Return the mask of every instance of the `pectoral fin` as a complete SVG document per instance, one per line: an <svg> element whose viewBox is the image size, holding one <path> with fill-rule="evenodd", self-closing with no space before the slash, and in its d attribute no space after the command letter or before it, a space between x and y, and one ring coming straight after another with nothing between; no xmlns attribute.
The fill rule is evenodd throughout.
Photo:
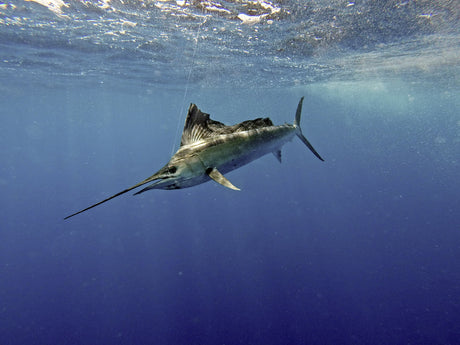
<svg viewBox="0 0 460 345"><path fill-rule="evenodd" d="M215 168L210 168L206 170L206 172L210 178L214 180L216 182L228 188L235 190L241 190L235 186L225 177Z"/></svg>

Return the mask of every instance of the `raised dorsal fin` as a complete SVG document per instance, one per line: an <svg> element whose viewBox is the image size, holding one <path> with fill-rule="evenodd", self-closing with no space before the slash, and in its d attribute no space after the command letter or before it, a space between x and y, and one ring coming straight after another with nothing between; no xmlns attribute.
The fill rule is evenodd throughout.
<svg viewBox="0 0 460 345"><path fill-rule="evenodd" d="M209 114L201 112L195 104L191 104L189 108L183 131L181 141L181 146L193 143L202 139L210 137L213 135L213 130L208 127L209 123L214 121L210 120ZM223 124L217 123L223 126Z"/></svg>
<svg viewBox="0 0 460 345"><path fill-rule="evenodd" d="M273 122L268 118L258 118L251 120L247 120L232 126L229 126L233 132L239 132L268 127L273 126Z"/></svg>
<svg viewBox="0 0 460 345"><path fill-rule="evenodd" d="M181 146L189 144L210 137L219 135L245 131L272 126L274 125L269 118L259 118L252 120L248 120L231 126L227 126L220 122L210 119L210 115L199 110L195 104L191 104L189 108L182 135L181 142Z"/></svg>

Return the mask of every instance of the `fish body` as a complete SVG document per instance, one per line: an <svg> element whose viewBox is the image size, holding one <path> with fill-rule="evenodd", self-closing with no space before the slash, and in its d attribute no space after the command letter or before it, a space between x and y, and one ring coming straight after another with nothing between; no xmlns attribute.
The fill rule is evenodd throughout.
<svg viewBox="0 0 460 345"><path fill-rule="evenodd" d="M187 145L181 146L165 167L157 173L157 177L166 175L168 171L175 171L166 178L153 184L140 192L152 189L176 189L189 187L209 181L211 179L206 171L213 168L217 169L221 174L225 174L231 171L239 168L269 153L273 153L277 154L283 144L291 140L295 135L295 127L287 124L280 126L272 126L244 131L228 134L222 134L209 140L201 140Z"/></svg>
<svg viewBox="0 0 460 345"><path fill-rule="evenodd" d="M195 104L190 105L184 127L180 147L165 166L148 178L108 198L64 218L67 219L90 209L127 192L146 184L152 183L136 193L139 194L152 189L167 189L165 190L188 188L212 180L230 189L239 190L223 175L272 152L281 163L281 147L296 136L311 150L316 157L323 161L321 157L303 135L300 126L300 120L303 100L303 96L298 105L294 123L275 126L269 118L260 118L245 121L235 125L231 126L212 120L208 114L201 112Z"/></svg>

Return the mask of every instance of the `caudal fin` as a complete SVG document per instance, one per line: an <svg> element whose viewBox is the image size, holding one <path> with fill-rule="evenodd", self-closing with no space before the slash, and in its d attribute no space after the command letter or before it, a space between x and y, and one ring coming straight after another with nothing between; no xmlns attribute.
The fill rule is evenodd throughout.
<svg viewBox="0 0 460 345"><path fill-rule="evenodd" d="M302 97L299 102L298 105L294 122L294 125L297 129L296 134L299 138L310 150L316 157L322 161L324 161L324 160L318 153L303 134L301 129L300 126L301 114L304 97Z"/></svg>

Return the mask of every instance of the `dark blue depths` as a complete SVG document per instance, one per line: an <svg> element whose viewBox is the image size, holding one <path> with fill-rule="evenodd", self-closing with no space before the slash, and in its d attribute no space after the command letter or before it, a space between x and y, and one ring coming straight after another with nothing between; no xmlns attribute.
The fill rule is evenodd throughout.
<svg viewBox="0 0 460 345"><path fill-rule="evenodd" d="M460 267L460 238L458 165L459 147L458 100L453 92L431 95L422 88L406 90L366 93L366 87L356 91L352 100L316 86L303 89L236 91L189 91L184 102L183 91L169 91L105 87L23 88L2 95L1 179L0 308L0 344L407 344L455 344L460 336ZM292 122L298 98L306 95L302 124L305 134L327 162L319 162L297 139L283 147L283 165L270 155L226 176L243 191L233 192L213 183L179 191L154 191L134 197L127 194L67 221L61 218L123 189L150 175L166 162L178 141L188 102L194 102L214 118L229 124L260 116L270 116L275 123ZM411 93L411 102L396 97L402 93Z"/></svg>

